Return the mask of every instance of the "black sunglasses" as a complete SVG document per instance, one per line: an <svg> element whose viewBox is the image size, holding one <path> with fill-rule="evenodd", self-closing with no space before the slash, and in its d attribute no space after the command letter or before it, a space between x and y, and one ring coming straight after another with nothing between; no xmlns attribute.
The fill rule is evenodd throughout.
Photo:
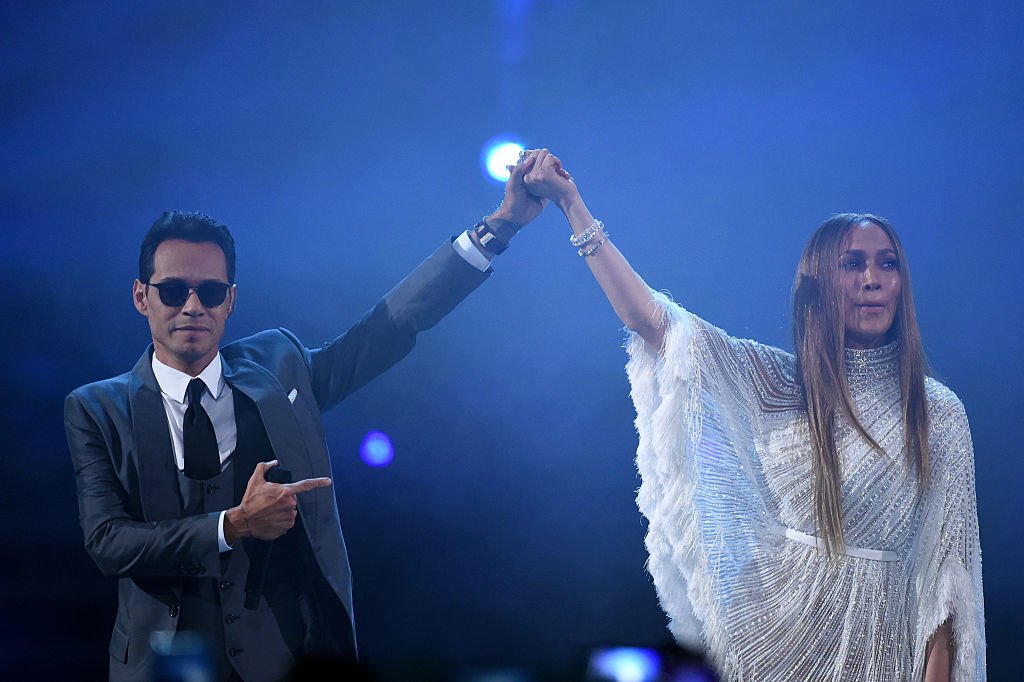
<svg viewBox="0 0 1024 682"><path fill-rule="evenodd" d="M204 307L213 308L223 304L228 290L234 285L229 283L221 282L205 282L195 287L191 287L185 282L181 280L169 280L161 283L146 283L146 287L151 286L157 288L161 302L165 305L171 307L181 307L186 303L191 291L195 291L199 300Z"/></svg>

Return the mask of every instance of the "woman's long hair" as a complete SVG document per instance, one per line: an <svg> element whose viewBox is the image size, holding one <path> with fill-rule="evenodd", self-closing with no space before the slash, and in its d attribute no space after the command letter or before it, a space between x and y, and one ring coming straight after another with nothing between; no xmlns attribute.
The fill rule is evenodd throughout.
<svg viewBox="0 0 1024 682"><path fill-rule="evenodd" d="M884 454L880 446L859 421L849 390L845 359L845 321L842 291L839 282L840 254L844 239L853 227L865 224L876 224L889 236L896 252L901 283L900 294L889 338L898 341L904 446L911 469L916 472L919 487L926 481L928 466L928 422L924 379L928 371L918 326L905 253L896 232L886 219L870 214L838 214L823 222L810 239L800 260L793 288L793 324L797 365L796 376L803 390L811 440L815 513L819 536L823 538L828 556L834 557L844 549L842 525L841 474L835 438L836 419L841 416L875 449Z"/></svg>

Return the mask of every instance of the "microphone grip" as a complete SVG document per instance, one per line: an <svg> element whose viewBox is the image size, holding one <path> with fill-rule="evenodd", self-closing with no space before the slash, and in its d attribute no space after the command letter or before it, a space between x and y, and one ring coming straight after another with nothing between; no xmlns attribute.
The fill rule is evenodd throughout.
<svg viewBox="0 0 1024 682"><path fill-rule="evenodd" d="M253 549L250 555L250 563L245 585L244 609L252 610L257 609L268 569L274 541L255 541ZM268 482L280 484L292 483L292 474L290 470L279 466L267 470L264 477Z"/></svg>

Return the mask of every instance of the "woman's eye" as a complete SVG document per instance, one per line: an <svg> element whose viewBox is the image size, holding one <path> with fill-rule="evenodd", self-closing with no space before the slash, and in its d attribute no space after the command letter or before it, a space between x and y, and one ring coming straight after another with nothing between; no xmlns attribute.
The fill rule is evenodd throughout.
<svg viewBox="0 0 1024 682"><path fill-rule="evenodd" d="M883 267L890 270L894 270L898 269L898 262L894 260L883 261Z"/></svg>
<svg viewBox="0 0 1024 682"><path fill-rule="evenodd" d="M859 265L859 261L853 260L846 260L841 263L841 268L845 270L855 270Z"/></svg>

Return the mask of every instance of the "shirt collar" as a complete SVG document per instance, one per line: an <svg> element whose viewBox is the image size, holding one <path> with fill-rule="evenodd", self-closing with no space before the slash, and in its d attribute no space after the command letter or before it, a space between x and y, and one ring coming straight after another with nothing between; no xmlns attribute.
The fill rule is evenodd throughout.
<svg viewBox="0 0 1024 682"><path fill-rule="evenodd" d="M185 404L185 398L188 385L193 377L161 362L154 351L152 358L152 368L157 382L162 392L180 404ZM218 399L224 386L221 355L219 351L211 361L198 376L205 384L211 396L214 400Z"/></svg>

